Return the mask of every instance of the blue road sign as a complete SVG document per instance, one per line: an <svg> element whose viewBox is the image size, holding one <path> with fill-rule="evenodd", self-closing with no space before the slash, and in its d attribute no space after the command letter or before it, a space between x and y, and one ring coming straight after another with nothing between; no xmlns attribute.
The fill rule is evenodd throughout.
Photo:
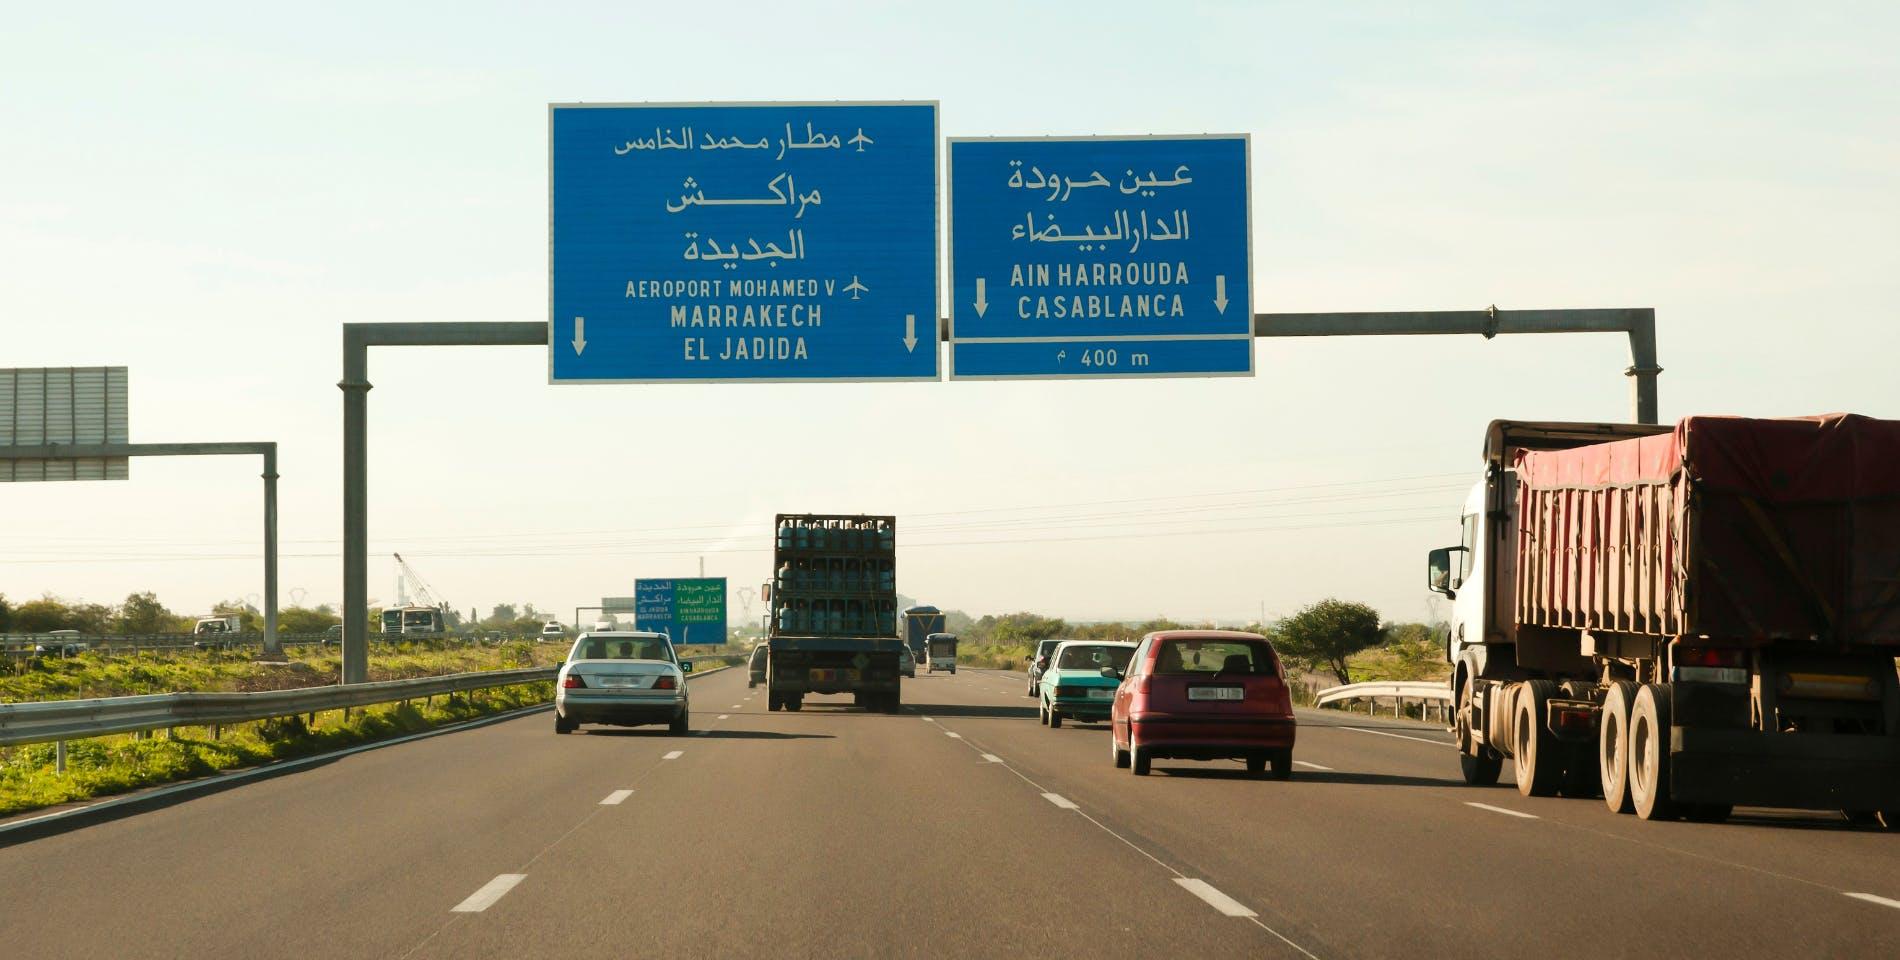
<svg viewBox="0 0 1900 960"><path fill-rule="evenodd" d="M952 138L949 144L951 375L953 379L1250 375L1253 371L1248 141L1244 135L1185 137Z"/></svg>
<svg viewBox="0 0 1900 960"><path fill-rule="evenodd" d="M635 601L636 629L667 634L676 646L695 644L723 645L727 637L726 578L666 578L636 580Z"/></svg>
<svg viewBox="0 0 1900 960"><path fill-rule="evenodd" d="M550 383L937 379L937 109L935 103L651 105L554 104L550 106Z"/></svg>

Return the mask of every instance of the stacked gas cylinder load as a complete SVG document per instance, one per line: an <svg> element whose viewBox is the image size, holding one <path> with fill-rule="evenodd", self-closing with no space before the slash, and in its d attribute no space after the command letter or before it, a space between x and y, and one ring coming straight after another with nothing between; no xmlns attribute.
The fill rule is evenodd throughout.
<svg viewBox="0 0 1900 960"><path fill-rule="evenodd" d="M799 514L778 516L775 541L776 569L773 602L776 631L782 635L847 636L888 636L896 634L895 561L895 517Z"/></svg>

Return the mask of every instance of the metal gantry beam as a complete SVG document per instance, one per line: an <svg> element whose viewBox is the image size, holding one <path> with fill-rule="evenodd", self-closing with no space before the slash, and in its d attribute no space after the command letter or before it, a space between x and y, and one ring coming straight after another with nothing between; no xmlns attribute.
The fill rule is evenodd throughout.
<svg viewBox="0 0 1900 960"><path fill-rule="evenodd" d="M343 683L367 681L367 437L368 349L373 346L548 345L550 325L544 321L523 322L351 323L343 324L343 379L337 386L344 392ZM1491 309L1450 311L1254 314L1254 337L1476 334L1488 338L1502 334L1617 332L1629 336L1632 361L1624 373L1632 379L1632 407L1636 423L1657 423L1657 365L1653 308L1522 310ZM938 320L938 340L947 341L948 319Z"/></svg>
<svg viewBox="0 0 1900 960"><path fill-rule="evenodd" d="M547 345L549 323L539 322L352 323L343 324L343 380L337 384L344 394L343 505L343 637L341 683L360 683L368 681L367 592L367 439L368 349L373 346Z"/></svg>
<svg viewBox="0 0 1900 960"><path fill-rule="evenodd" d="M204 443L57 444L0 447L0 460L27 459L83 459L112 457L261 455L263 463L264 497L264 659L283 659L281 640L277 634L278 598L277 444L273 442L210 442Z"/></svg>
<svg viewBox="0 0 1900 960"><path fill-rule="evenodd" d="M1494 307L1478 310L1442 311L1254 314L1255 337L1284 337L1477 334L1488 339L1498 335L1568 333L1625 333L1630 342L1631 364L1624 372L1631 380L1633 422L1648 424L1658 423L1657 358L1654 308L1503 310Z"/></svg>

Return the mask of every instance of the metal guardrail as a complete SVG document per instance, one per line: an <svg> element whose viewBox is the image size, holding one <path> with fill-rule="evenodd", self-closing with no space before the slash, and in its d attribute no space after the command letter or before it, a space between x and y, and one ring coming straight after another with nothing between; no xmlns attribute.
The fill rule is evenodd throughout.
<svg viewBox="0 0 1900 960"><path fill-rule="evenodd" d="M1316 704L1322 706L1332 703L1360 699L1386 698L1432 700L1450 702L1451 693L1448 681L1372 681L1338 686L1319 691L1315 695Z"/></svg>
<svg viewBox="0 0 1900 960"><path fill-rule="evenodd" d="M453 674L398 680L248 693L210 693L194 692L0 704L0 746L69 740L183 726L225 725L292 715L341 709L555 679L559 667L537 667ZM680 658L689 661L730 659L723 655ZM715 668L688 674L688 678L719 669Z"/></svg>
<svg viewBox="0 0 1900 960"><path fill-rule="evenodd" d="M0 704L0 746L57 741L182 726L202 726L240 723L296 714L325 711L497 687L552 680L559 668L549 667L476 672L399 680L249 693L178 693L72 700Z"/></svg>
<svg viewBox="0 0 1900 960"><path fill-rule="evenodd" d="M263 648L263 635L259 633L233 634L73 635L25 634L0 634L0 657L21 658L36 656L58 657L83 653L98 655L136 655L144 652L201 649L234 650ZM501 641L492 641L485 637L448 634L428 636L412 635L397 637L377 634L369 638L372 643L443 640L486 645L523 639L537 640L531 637L505 638ZM285 647L327 644L334 646L341 642L334 634L280 634L280 643Z"/></svg>

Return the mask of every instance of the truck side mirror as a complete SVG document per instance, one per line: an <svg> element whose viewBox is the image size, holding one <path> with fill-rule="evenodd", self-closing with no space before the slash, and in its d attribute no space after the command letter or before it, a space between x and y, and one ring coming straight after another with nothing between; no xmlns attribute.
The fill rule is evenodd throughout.
<svg viewBox="0 0 1900 960"><path fill-rule="evenodd" d="M770 602L772 593L772 583L764 583L761 588L761 601Z"/></svg>
<svg viewBox="0 0 1900 960"><path fill-rule="evenodd" d="M1457 587L1461 586L1461 581L1455 578L1453 554L1466 552L1466 548L1461 546L1432 549L1428 555L1428 588L1449 598L1455 599Z"/></svg>

